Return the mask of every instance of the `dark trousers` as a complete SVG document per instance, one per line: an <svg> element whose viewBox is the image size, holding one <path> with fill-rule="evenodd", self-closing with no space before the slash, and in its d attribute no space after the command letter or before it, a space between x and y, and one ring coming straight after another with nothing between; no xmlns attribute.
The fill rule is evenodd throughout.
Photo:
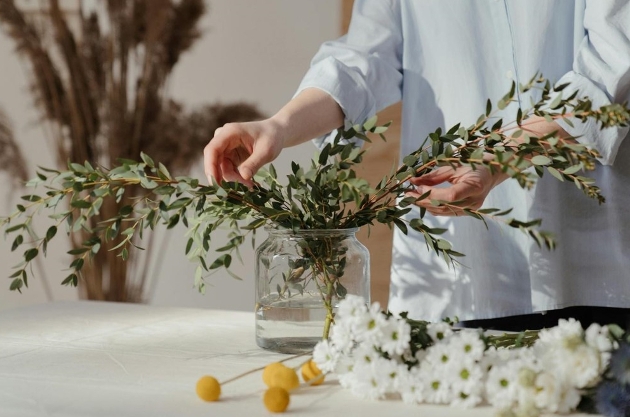
<svg viewBox="0 0 630 417"><path fill-rule="evenodd" d="M526 330L538 330L556 326L559 319L567 319L572 317L581 322L583 328L587 328L591 323L597 323L602 325L615 323L623 328L630 331L630 308L619 308L597 307L579 306L547 311L546 313L538 313L489 319L461 321L459 325L465 328L480 328L496 330L514 331L518 332Z"/></svg>

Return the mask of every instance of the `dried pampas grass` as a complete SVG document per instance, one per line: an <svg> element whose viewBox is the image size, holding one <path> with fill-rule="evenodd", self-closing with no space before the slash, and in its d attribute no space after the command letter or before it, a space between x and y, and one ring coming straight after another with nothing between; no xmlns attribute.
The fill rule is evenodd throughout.
<svg viewBox="0 0 630 417"><path fill-rule="evenodd" d="M97 3L98 9L89 12L81 9L81 1L76 14L69 15L61 9L58 0L41 1L37 18L21 9L14 0L0 0L0 23L15 43L17 52L29 63L34 101L50 131L59 167L64 167L68 160L110 166L119 158L138 159L141 150L162 162L173 172L186 175L199 160L202 150L216 128L227 122L259 119L261 115L254 106L242 103L226 105L216 104L189 111L168 96L165 86L170 75L181 57L201 35L197 23L206 10L204 0L108 0ZM85 267L80 286L82 296L90 299L114 301L144 301L148 266L131 257L126 263L112 251L101 250L89 267ZM131 191L118 203L110 202L102 206L101 213L92 226L102 219L111 218L136 196ZM118 245L118 239L103 243L107 249ZM145 247L149 253L154 242L152 236ZM72 242L74 247L81 247L82 238Z"/></svg>

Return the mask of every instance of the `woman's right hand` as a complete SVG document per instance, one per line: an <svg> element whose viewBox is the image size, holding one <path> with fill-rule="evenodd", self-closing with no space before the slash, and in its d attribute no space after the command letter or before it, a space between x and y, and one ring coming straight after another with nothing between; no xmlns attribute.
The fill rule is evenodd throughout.
<svg viewBox="0 0 630 417"><path fill-rule="evenodd" d="M285 140L283 134L284 130L279 123L273 119L241 123L228 123L214 131L214 136L204 150L204 163L205 173L210 183L215 182L219 184L223 181L237 181L250 187L253 186L252 177L262 166L274 160L280 153L284 145Z"/></svg>

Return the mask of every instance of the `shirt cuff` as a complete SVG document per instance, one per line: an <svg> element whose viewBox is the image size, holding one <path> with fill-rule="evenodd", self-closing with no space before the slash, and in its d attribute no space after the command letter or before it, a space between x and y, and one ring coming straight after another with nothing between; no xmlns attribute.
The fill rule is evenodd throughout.
<svg viewBox="0 0 630 417"><path fill-rule="evenodd" d="M341 108L344 114L344 122L346 130L354 125L362 123L376 113L375 100L366 84L364 79L334 57L328 57L311 67L303 79L294 97L298 95L307 88L316 88L323 91L331 96ZM338 132L336 130L312 140L321 149L327 142L332 142Z"/></svg>

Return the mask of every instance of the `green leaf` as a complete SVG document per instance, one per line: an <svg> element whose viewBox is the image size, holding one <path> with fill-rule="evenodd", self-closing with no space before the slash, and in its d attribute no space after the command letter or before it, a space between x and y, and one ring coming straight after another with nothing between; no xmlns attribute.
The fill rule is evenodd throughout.
<svg viewBox="0 0 630 417"><path fill-rule="evenodd" d="M31 202L36 202L41 200L42 199L40 196L36 195L25 195L20 197L22 198L20 199Z"/></svg>
<svg viewBox="0 0 630 417"><path fill-rule="evenodd" d="M75 249L69 250L67 253L71 255L80 255L90 250L89 248L77 248Z"/></svg>
<svg viewBox="0 0 630 417"><path fill-rule="evenodd" d="M77 208L85 209L91 207L91 203L89 201L81 200L75 200L71 202L71 206Z"/></svg>
<svg viewBox="0 0 630 417"><path fill-rule="evenodd" d="M67 286L75 286L75 288L78 284L78 278L77 274L73 273L72 273L62 281L62 285Z"/></svg>
<svg viewBox="0 0 630 417"><path fill-rule="evenodd" d="M33 259L38 255L39 251L37 248L33 248L29 249L24 252L24 258L25 262L29 262Z"/></svg>
<svg viewBox="0 0 630 417"><path fill-rule="evenodd" d="M17 291L21 293L21 288L23 287L23 283L22 279L18 278L15 278L10 285L10 290L13 291Z"/></svg>
<svg viewBox="0 0 630 417"><path fill-rule="evenodd" d="M547 171L557 179L563 182L564 180L564 179L561 173L556 169L552 167L547 167Z"/></svg>
<svg viewBox="0 0 630 417"><path fill-rule="evenodd" d="M14 240L11 247L11 251L15 251L23 242L23 237L22 235L18 235Z"/></svg>
<svg viewBox="0 0 630 417"><path fill-rule="evenodd" d="M339 298L344 298L347 294L347 289L339 282L337 282L336 287L336 294L337 294Z"/></svg>
<svg viewBox="0 0 630 417"><path fill-rule="evenodd" d="M531 159L531 163L535 165L542 166L550 164L552 162L551 159L546 156L542 155L536 155Z"/></svg>
<svg viewBox="0 0 630 417"><path fill-rule="evenodd" d="M370 131L376 124L378 119L378 116L376 115L367 120L363 125L363 129L366 131Z"/></svg>
<svg viewBox="0 0 630 417"><path fill-rule="evenodd" d="M56 235L57 231L57 227L53 225L54 226L49 227L46 233L46 240L49 241Z"/></svg>
<svg viewBox="0 0 630 417"><path fill-rule="evenodd" d="M155 167L155 164L152 158L147 155L143 152L140 153L141 158L147 166L151 167L151 168Z"/></svg>

